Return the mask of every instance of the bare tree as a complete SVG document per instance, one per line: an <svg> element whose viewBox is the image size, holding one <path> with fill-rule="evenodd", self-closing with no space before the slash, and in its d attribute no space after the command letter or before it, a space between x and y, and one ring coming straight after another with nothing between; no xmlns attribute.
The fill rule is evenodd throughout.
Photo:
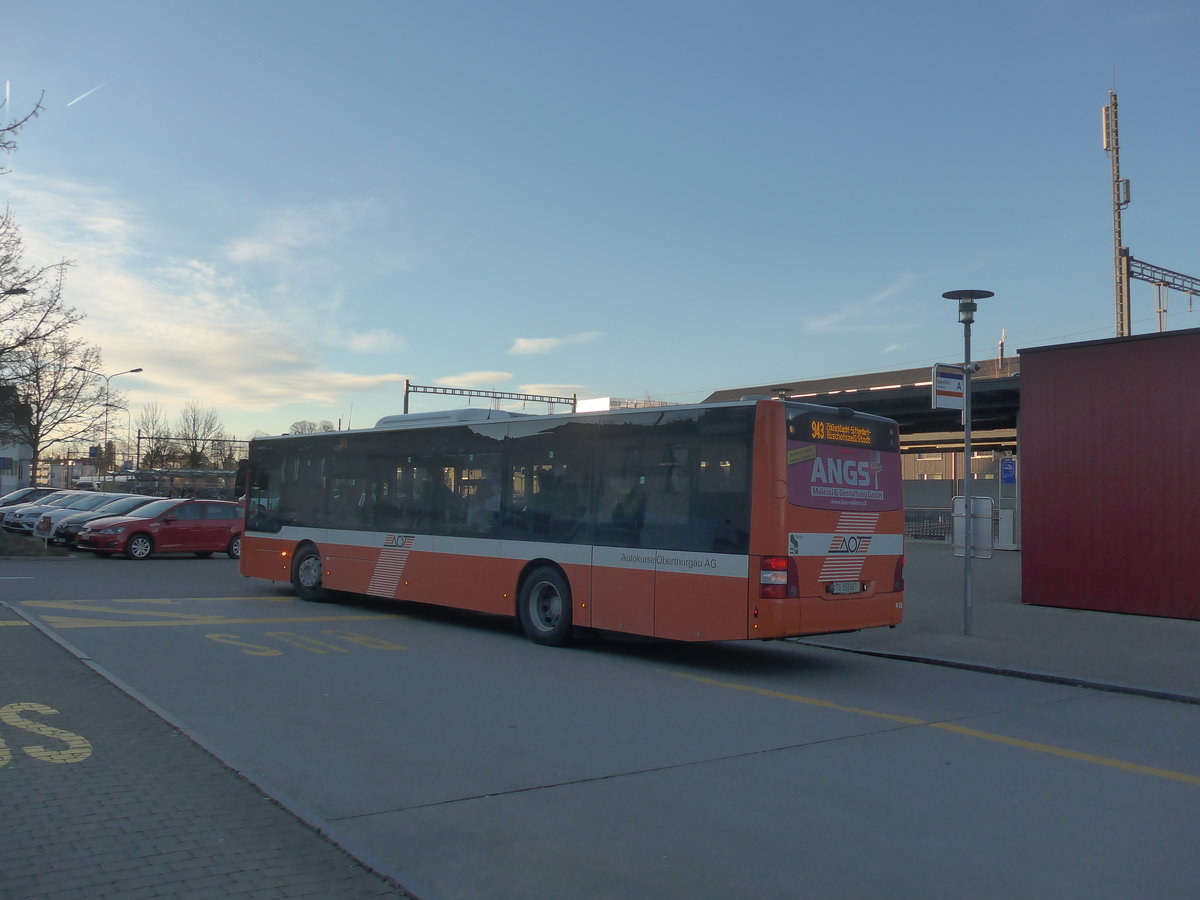
<svg viewBox="0 0 1200 900"><path fill-rule="evenodd" d="M171 427L167 418L156 402L150 402L144 406L136 421L139 448L138 465L144 468L163 468L178 454L171 436Z"/></svg>
<svg viewBox="0 0 1200 900"><path fill-rule="evenodd" d="M179 444L183 455L183 464L190 468L207 468L220 459L224 449L221 445L228 440L216 410L211 408L203 408L193 399L183 407L176 427L175 438Z"/></svg>
<svg viewBox="0 0 1200 900"><path fill-rule="evenodd" d="M43 109L42 102L44 95L43 91L33 109L19 120L13 120L7 125L0 125L0 152L13 152L17 147L16 136L23 127L40 113ZM7 100L0 100L0 111L6 104ZM7 174L8 170L0 168L0 174Z"/></svg>
<svg viewBox="0 0 1200 900"><path fill-rule="evenodd" d="M0 362L10 353L67 331L84 318L83 314L65 304L63 294L65 271L72 264L67 260L45 267L25 265L23 240L10 208L6 208L0 220Z"/></svg>
<svg viewBox="0 0 1200 900"><path fill-rule="evenodd" d="M332 422L328 420L322 420L319 424L310 420L301 420L292 423L288 433L294 435L309 434L332 431L334 430L334 426Z"/></svg>
<svg viewBox="0 0 1200 900"><path fill-rule="evenodd" d="M104 402L109 399L87 374L75 368L98 369L102 364L99 349L70 338L63 332L31 343L3 358L0 374L18 390L23 402L22 414L0 422L0 435L6 442L27 444L32 450L31 471L36 472L40 458L53 446L73 443L84 438L96 438L104 412Z"/></svg>

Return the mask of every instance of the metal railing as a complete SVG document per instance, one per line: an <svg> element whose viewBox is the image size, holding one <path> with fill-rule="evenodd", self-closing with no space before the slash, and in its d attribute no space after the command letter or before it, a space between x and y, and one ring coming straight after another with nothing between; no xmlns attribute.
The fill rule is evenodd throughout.
<svg viewBox="0 0 1200 900"><path fill-rule="evenodd" d="M922 540L951 541L953 532L953 514L951 508L905 508L905 535L906 539Z"/></svg>

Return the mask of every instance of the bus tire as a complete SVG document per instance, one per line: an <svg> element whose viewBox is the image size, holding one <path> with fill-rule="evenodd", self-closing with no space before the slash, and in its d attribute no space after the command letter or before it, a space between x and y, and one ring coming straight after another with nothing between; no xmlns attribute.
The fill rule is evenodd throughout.
<svg viewBox="0 0 1200 900"><path fill-rule="evenodd" d="M292 584L294 592L299 598L311 602L325 602L328 598L322 584L323 567L320 553L315 546L310 544L303 546L296 551L292 569Z"/></svg>
<svg viewBox="0 0 1200 900"><path fill-rule="evenodd" d="M572 604L570 587L563 573L555 568L544 566L532 570L522 583L518 600L518 618L527 637L536 643L551 646L563 646L570 642L572 635Z"/></svg>

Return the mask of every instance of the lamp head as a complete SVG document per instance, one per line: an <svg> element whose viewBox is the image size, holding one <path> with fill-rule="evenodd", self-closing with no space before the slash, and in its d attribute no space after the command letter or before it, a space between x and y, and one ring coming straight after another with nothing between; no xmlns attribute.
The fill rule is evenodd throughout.
<svg viewBox="0 0 1200 900"><path fill-rule="evenodd" d="M945 292L941 295L945 298L958 301L959 307L959 321L964 324L971 324L974 320L974 314L978 308L976 301L994 296L994 292L984 290L964 289Z"/></svg>

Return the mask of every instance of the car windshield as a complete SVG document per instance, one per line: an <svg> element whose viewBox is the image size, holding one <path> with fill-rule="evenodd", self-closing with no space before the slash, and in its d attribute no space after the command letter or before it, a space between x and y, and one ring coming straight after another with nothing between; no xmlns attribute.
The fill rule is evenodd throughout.
<svg viewBox="0 0 1200 900"><path fill-rule="evenodd" d="M179 504L184 501L177 499L161 499L149 503L129 512L129 516L141 518L153 518Z"/></svg>
<svg viewBox="0 0 1200 900"><path fill-rule="evenodd" d="M111 502L112 498L106 494L101 493L80 498L69 504L69 508L81 510L93 510Z"/></svg>
<svg viewBox="0 0 1200 900"><path fill-rule="evenodd" d="M124 497L110 501L98 509L97 511L103 512L109 515L123 515L132 510L151 502L149 498L143 497Z"/></svg>
<svg viewBox="0 0 1200 900"><path fill-rule="evenodd" d="M36 505L56 507L67 506L79 495L76 494L68 494L57 497L52 496L40 501L37 501Z"/></svg>

